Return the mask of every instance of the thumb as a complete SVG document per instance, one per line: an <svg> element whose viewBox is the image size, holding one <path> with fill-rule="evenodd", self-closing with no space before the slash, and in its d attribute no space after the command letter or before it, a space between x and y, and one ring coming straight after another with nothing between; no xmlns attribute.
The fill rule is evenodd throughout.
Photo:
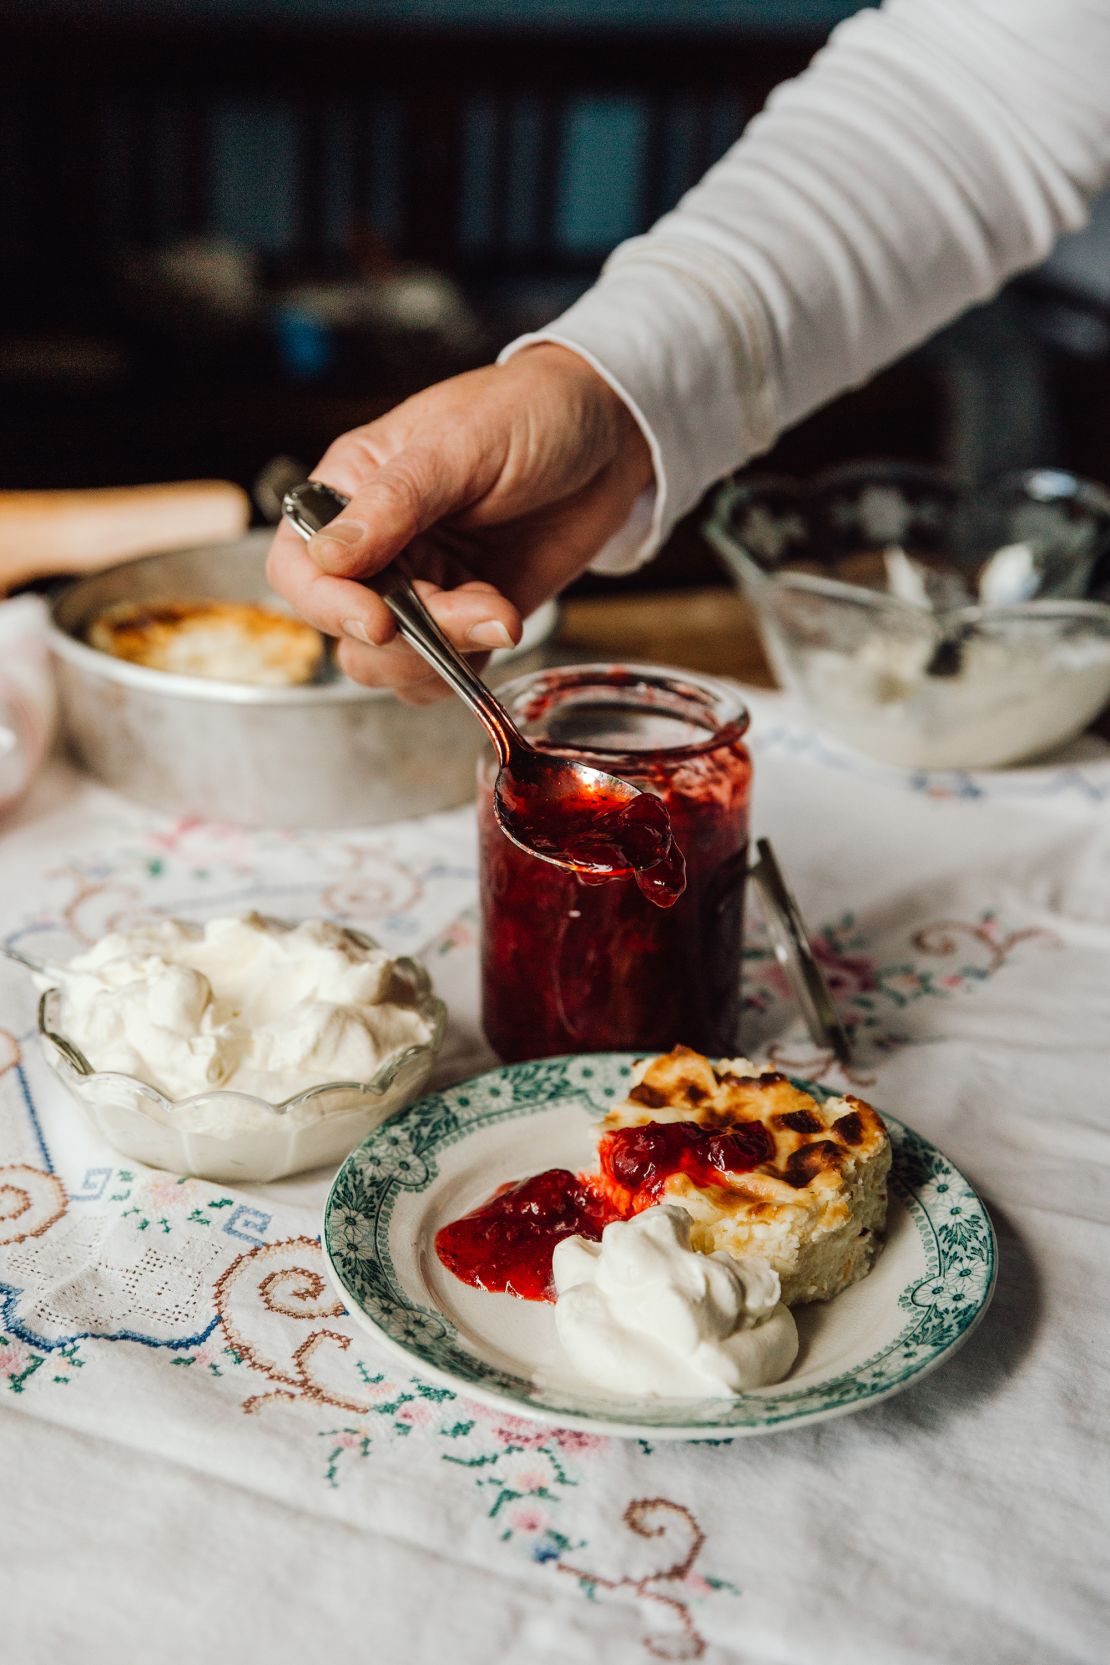
<svg viewBox="0 0 1110 1665"><path fill-rule="evenodd" d="M307 547L312 560L323 572L349 578L367 577L379 571L417 537L446 515L466 507L470 481L451 468L444 453L414 447L399 452L357 485L344 512L313 537ZM350 474L350 459L342 459L334 471L337 477ZM315 476L328 483L330 452ZM358 458L360 474L368 464L364 454Z"/></svg>

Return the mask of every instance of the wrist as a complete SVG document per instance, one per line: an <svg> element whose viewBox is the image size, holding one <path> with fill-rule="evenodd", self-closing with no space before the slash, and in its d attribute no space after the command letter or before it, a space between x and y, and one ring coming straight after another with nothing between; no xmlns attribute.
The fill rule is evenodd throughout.
<svg viewBox="0 0 1110 1665"><path fill-rule="evenodd" d="M540 370L545 378L557 377L569 405L576 408L586 430L596 425L604 434L611 463L618 467L635 495L652 487L656 478L648 442L632 410L622 397L585 357L573 348L557 342L539 341L526 344L501 364L507 370L518 368L528 375Z"/></svg>

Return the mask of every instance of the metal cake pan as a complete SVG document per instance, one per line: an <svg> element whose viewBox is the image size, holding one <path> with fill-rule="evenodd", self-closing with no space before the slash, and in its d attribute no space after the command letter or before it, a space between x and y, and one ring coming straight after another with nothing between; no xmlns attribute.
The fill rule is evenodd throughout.
<svg viewBox="0 0 1110 1665"><path fill-rule="evenodd" d="M106 786L166 812L252 826L314 827L376 824L450 808L473 795L476 761L486 741L476 721L456 699L422 707L402 704L386 691L362 688L329 666L319 681L299 687L271 688L165 673L118 659L89 646L83 636L101 610L121 600L228 599L284 606L266 583L264 565L272 534L263 530L229 544L152 555L108 568L65 587L52 604L50 642L57 675L64 735L77 762ZM540 667L558 615L551 602L528 619L520 647L494 656L492 679Z"/></svg>

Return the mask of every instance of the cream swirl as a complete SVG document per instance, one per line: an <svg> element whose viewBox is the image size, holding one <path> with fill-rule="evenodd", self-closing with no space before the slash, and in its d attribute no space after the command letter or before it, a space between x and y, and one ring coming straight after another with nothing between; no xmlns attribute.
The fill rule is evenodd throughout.
<svg viewBox="0 0 1110 1665"><path fill-rule="evenodd" d="M202 927L168 919L109 934L69 963L62 986L58 1026L97 1070L130 1073L176 1099L218 1088L246 1093L276 1102L328 1081L369 1082L397 1052L432 1040L432 1024L395 976L395 964L381 948L368 946L332 923L312 921L287 929L254 915L213 920Z"/></svg>
<svg viewBox="0 0 1110 1665"><path fill-rule="evenodd" d="M581 1379L602 1390L620 1395L694 1397L737 1394L781 1380L797 1358L798 1338L793 1316L780 1300L779 1276L766 1262L737 1259L722 1252L706 1255L690 1250L690 1216L678 1206L660 1205L606 1227L599 1243L575 1235L560 1242L554 1252L553 1271L557 1297L555 1324L565 1353Z"/></svg>

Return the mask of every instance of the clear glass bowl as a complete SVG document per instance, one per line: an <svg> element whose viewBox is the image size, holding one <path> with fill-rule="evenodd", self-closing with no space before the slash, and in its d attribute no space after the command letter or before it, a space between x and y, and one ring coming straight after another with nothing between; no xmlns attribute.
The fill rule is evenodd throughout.
<svg viewBox="0 0 1110 1665"><path fill-rule="evenodd" d="M831 472L811 482L754 477L724 483L717 494L705 533L751 602L767 653L780 682L798 696L818 728L882 761L914 769L973 769L1007 765L1043 754L1082 733L1110 699L1110 603L1097 595L1110 537L1110 493L1061 471L1041 470L971 491L928 469L863 463ZM889 556L902 567L910 592L881 587Z"/></svg>
<svg viewBox="0 0 1110 1665"><path fill-rule="evenodd" d="M390 1058L374 1078L366 1082L325 1082L275 1104L250 1094L218 1089L175 1101L131 1074L95 1070L81 1051L58 1030L59 989L48 989L40 996L37 1027L50 1067L84 1109L97 1131L124 1156L151 1166L220 1182L270 1181L342 1160L371 1130L417 1096L426 1083L443 1038L447 1010L433 992L427 973L417 961L403 958L393 962L434 1031L430 1043L409 1048ZM350 934L364 945L373 945L371 939L353 930Z"/></svg>

